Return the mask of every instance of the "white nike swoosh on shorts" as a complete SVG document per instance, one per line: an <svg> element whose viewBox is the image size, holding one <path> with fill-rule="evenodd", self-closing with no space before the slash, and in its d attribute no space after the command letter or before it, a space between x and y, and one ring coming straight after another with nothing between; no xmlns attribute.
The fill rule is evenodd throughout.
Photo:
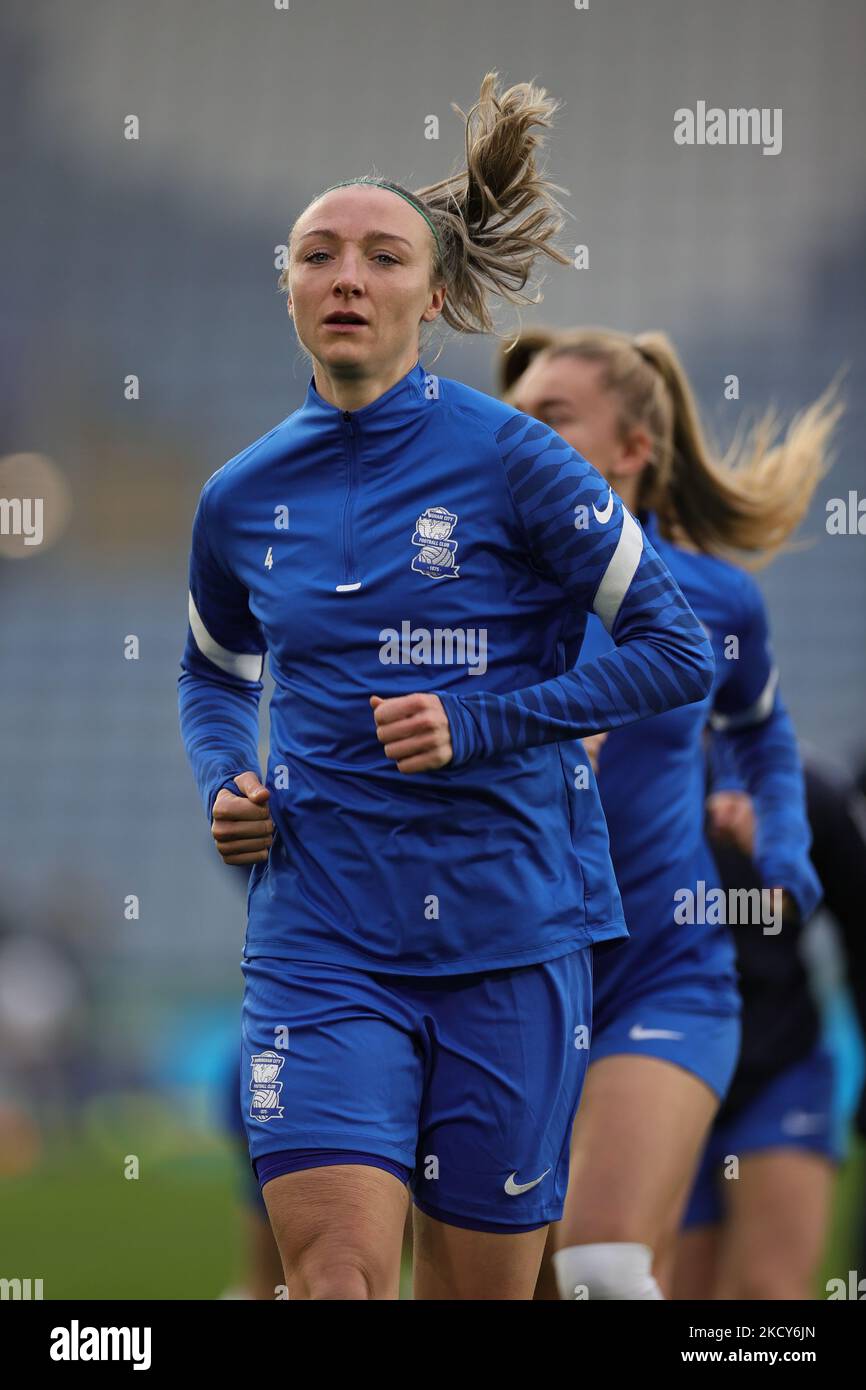
<svg viewBox="0 0 866 1390"><path fill-rule="evenodd" d="M519 1184L514 1181L517 1175L515 1171L509 1177L504 1185L504 1190L508 1196L512 1196L519 1195L529 1190L539 1184L548 1174L552 1170L548 1169L541 1176L530 1182L525 1184Z"/></svg>
<svg viewBox="0 0 866 1390"><path fill-rule="evenodd" d="M795 1137L818 1133L827 1127L827 1114L793 1111L788 1113L783 1117L780 1127L783 1132Z"/></svg>

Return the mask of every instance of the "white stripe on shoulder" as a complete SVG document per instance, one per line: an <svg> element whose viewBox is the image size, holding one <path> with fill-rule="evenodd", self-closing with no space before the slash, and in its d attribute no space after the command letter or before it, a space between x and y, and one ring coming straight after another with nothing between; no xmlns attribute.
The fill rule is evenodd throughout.
<svg viewBox="0 0 866 1390"><path fill-rule="evenodd" d="M200 652L219 668L230 674L245 680L256 681L261 678L263 667L263 658L260 654L235 653L225 648L215 641L206 628L197 609L191 591L189 597L189 624Z"/></svg>
<svg viewBox="0 0 866 1390"><path fill-rule="evenodd" d="M623 521L618 543L596 593L593 608L607 630L611 631L625 596L637 569L643 549L643 538L641 528L629 512L623 506Z"/></svg>
<svg viewBox="0 0 866 1390"><path fill-rule="evenodd" d="M778 668L773 667L763 690L756 701L745 710L729 715L710 713L710 724L713 730L720 732L740 729L763 722L770 714L772 710L779 678Z"/></svg>

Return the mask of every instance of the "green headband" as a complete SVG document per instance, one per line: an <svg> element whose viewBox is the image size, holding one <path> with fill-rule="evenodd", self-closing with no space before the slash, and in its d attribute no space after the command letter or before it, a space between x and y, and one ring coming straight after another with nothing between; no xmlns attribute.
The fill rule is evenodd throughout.
<svg viewBox="0 0 866 1390"><path fill-rule="evenodd" d="M389 182L369 176L362 176L357 178L345 180L330 186L324 190L322 195L337 188L360 183L382 187L402 198L422 216L430 228L436 241L440 256L444 259L444 253L438 232L431 219L418 203L401 192Z"/></svg>

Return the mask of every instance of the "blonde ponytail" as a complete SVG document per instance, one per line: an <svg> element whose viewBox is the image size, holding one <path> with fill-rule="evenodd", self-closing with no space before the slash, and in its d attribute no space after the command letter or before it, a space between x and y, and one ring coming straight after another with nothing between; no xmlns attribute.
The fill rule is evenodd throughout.
<svg viewBox="0 0 866 1390"><path fill-rule="evenodd" d="M817 401L796 415L779 443L780 422L774 411L768 409L750 431L736 440L722 460L716 461L705 439L695 399L682 364L669 338L663 333L643 333L634 338L634 347L661 379L671 405L670 422L656 468L647 474L644 505L657 512L669 535L680 528L698 549L744 559L754 568L767 563L780 551L806 514L818 483L828 467L826 456L830 438L843 409L832 384Z"/></svg>
<svg viewBox="0 0 866 1390"><path fill-rule="evenodd" d="M641 478L638 507L656 512L661 533L673 541L685 539L698 549L756 568L769 562L787 541L807 512L816 487L828 467L827 456L830 439L843 410L835 382L813 404L795 416L779 443L780 424L774 412L768 410L750 431L738 437L722 460L715 457L706 440L694 395L673 344L665 333L642 333L633 338L610 329L592 328L551 333L542 348L536 349L529 329L527 364L539 349L548 358L569 355L602 365L602 386L616 395L620 406L620 428L624 433L641 424L653 438L653 455ZM522 334L514 351L521 352Z"/></svg>
<svg viewBox="0 0 866 1390"><path fill-rule="evenodd" d="M487 301L491 292L515 305L537 304L542 297L540 289L532 296L524 291L539 253L567 266L570 259L551 243L564 224L563 211L553 192L568 192L545 178L537 166L536 152L542 141L532 128L550 128L559 104L533 83L518 83L500 93L497 72L488 72L482 81L479 98L467 115L454 103L452 108L466 121L464 170L414 193L431 217L445 249L433 271L445 281L447 292L442 317L452 328L465 333L487 333L496 331Z"/></svg>

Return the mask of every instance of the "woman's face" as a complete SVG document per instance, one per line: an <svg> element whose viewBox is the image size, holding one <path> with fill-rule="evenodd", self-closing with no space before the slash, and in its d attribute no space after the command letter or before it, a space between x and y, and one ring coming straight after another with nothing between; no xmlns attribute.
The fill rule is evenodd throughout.
<svg viewBox="0 0 866 1390"><path fill-rule="evenodd" d="M430 287L431 233L420 214L396 194L374 186L353 185L327 193L303 212L294 229L290 266L289 308L301 343L326 370L349 376L382 374L399 361L417 357L419 323L433 321L441 311L445 296L442 286ZM350 328L327 323L329 315L349 310L364 321Z"/></svg>
<svg viewBox="0 0 866 1390"><path fill-rule="evenodd" d="M569 355L546 360L540 355L533 359L517 383L512 401L521 410L551 427L615 486L624 471L633 472L627 465L629 443L623 439L619 425L619 408L617 396L602 386L602 365Z"/></svg>

